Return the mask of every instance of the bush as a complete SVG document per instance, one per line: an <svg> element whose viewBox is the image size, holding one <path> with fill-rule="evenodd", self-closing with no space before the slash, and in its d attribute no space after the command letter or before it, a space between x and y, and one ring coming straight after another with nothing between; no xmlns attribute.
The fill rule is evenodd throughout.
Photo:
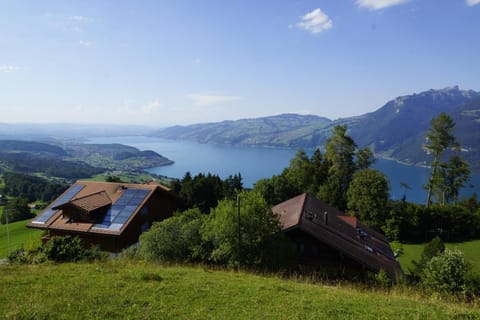
<svg viewBox="0 0 480 320"><path fill-rule="evenodd" d="M23 247L15 250L10 253L7 258L11 264L37 264L46 262L48 259L45 253L44 247L40 246L38 247L27 250L26 251Z"/></svg>
<svg viewBox="0 0 480 320"><path fill-rule="evenodd" d="M167 262L192 262L201 260L202 256L202 242L200 234L200 228L204 220L204 216L199 209L191 209L181 213L177 213L172 217L156 223L146 232L141 235L140 240L140 254L148 260Z"/></svg>
<svg viewBox="0 0 480 320"><path fill-rule="evenodd" d="M44 246L40 246L27 250L21 248L13 251L8 255L8 259L11 264L37 264L47 262L48 260L56 262L74 262L82 260L90 261L102 259L106 257L106 254L100 251L99 247L95 246L88 248L85 247L83 242L79 237L66 236L64 237L54 237Z"/></svg>
<svg viewBox="0 0 480 320"><path fill-rule="evenodd" d="M137 245L131 245L131 246L122 250L116 257L118 259L123 259L127 261L132 261L136 259L137 258L139 249L138 249Z"/></svg>
<svg viewBox="0 0 480 320"><path fill-rule="evenodd" d="M59 262L76 261L81 260L84 258L86 251L81 240L77 237L66 236L64 237L53 237L47 244L45 248L48 259L54 261Z"/></svg>
<svg viewBox="0 0 480 320"><path fill-rule="evenodd" d="M425 289L444 294L456 294L468 291L467 282L467 276L470 270L470 267L461 251L457 250L448 250L448 249L439 255L432 258L426 265L423 271L422 284Z"/></svg>
<svg viewBox="0 0 480 320"><path fill-rule="evenodd" d="M387 274L384 269L380 269L379 271L375 273L376 272L369 271L365 274L365 278L361 279L364 284L370 289L373 287L384 290L388 290L393 286L393 282L392 280Z"/></svg>
<svg viewBox="0 0 480 320"><path fill-rule="evenodd" d="M101 252L98 247L87 248L83 242L80 238L67 235L63 237L54 237L45 245L44 251L49 260L57 262L74 262L82 260L86 260L90 261L103 258L103 256Z"/></svg>
<svg viewBox="0 0 480 320"><path fill-rule="evenodd" d="M445 251L445 247L440 237L436 236L436 237L426 244L424 248L419 261L412 261L415 269L410 271L417 279L422 278L424 270L427 264L432 258L441 254Z"/></svg>
<svg viewBox="0 0 480 320"><path fill-rule="evenodd" d="M10 252L7 258L11 264L25 264L29 262L29 257L28 259L27 253L23 247L18 249L17 249Z"/></svg>

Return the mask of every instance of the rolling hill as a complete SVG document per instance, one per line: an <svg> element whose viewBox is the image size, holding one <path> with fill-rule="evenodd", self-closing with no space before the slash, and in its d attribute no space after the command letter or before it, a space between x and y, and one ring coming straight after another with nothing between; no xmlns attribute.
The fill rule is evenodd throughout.
<svg viewBox="0 0 480 320"><path fill-rule="evenodd" d="M314 145L322 143L321 138L325 136L324 129L329 126L332 121L326 118L312 115L282 114L282 115L251 119L244 119L233 121L226 121L215 123L199 124L188 126L176 126L157 131L151 135L169 139L192 140L202 143L228 144L237 145L279 147L291 147L295 148L302 147L308 148Z"/></svg>

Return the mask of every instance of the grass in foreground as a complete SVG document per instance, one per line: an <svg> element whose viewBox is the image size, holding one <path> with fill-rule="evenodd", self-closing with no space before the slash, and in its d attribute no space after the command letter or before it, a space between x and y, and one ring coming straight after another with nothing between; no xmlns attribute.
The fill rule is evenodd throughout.
<svg viewBox="0 0 480 320"><path fill-rule="evenodd" d="M412 293L361 292L355 289L317 285L291 280L253 275L241 272L215 271L186 267L167 267L143 263L127 263L120 261L84 264L0 266L0 301L0 313L7 319L220 319L480 319L480 310L461 304L452 304L424 298Z"/></svg>

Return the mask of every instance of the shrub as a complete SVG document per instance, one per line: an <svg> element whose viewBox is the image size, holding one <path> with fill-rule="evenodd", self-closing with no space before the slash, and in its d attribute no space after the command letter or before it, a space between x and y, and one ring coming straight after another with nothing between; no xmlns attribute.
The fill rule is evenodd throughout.
<svg viewBox="0 0 480 320"><path fill-rule="evenodd" d="M27 253L23 247L21 248L11 251L7 257L10 263L13 264L23 264L28 263L29 259L28 258Z"/></svg>
<svg viewBox="0 0 480 320"><path fill-rule="evenodd" d="M376 284L379 288L386 289L390 288L393 284L392 279L390 279L390 278L385 271L386 270L381 269L375 276L375 280Z"/></svg>
<svg viewBox="0 0 480 320"><path fill-rule="evenodd" d="M140 254L148 260L153 260L167 262L191 262L200 260L202 256L202 242L200 234L200 228L204 220L204 216L199 209L191 209L181 213L177 213L173 216L160 222L156 222L149 230L141 235L140 240Z"/></svg>
<svg viewBox="0 0 480 320"><path fill-rule="evenodd" d="M358 283L368 289L375 288L385 290L389 290L393 286L393 282L384 269L380 269L378 272L368 271L364 274L360 275L360 277L352 278L352 282L361 281Z"/></svg>
<svg viewBox="0 0 480 320"><path fill-rule="evenodd" d="M43 247L41 246L27 250L22 247L13 251L8 255L8 259L11 264L37 264L46 262L48 260Z"/></svg>
<svg viewBox="0 0 480 320"><path fill-rule="evenodd" d="M106 257L105 253L101 252L98 246L87 248L79 237L66 236L64 237L54 237L44 246L40 246L27 250L22 247L22 248L12 251L8 256L9 262L13 264L36 264L43 263L49 260L56 262L73 262L81 260L93 261L102 259Z"/></svg>
<svg viewBox="0 0 480 320"><path fill-rule="evenodd" d="M103 258L103 254L101 252L98 247L87 248L83 242L80 238L67 235L63 237L54 237L49 241L45 247L45 253L49 260L57 262L73 262L81 260L86 260L90 261Z"/></svg>
<svg viewBox="0 0 480 320"><path fill-rule="evenodd" d="M131 245L130 247L126 248L119 253L116 257L118 259L123 259L128 261L132 261L136 259L138 255L138 246L136 245Z"/></svg>
<svg viewBox="0 0 480 320"><path fill-rule="evenodd" d="M426 265L423 271L422 282L423 287L436 292L450 294L456 294L467 291L467 275L469 272L470 267L461 251L457 250L448 250L448 249L439 255L432 258Z"/></svg>
<svg viewBox="0 0 480 320"><path fill-rule="evenodd" d="M419 261L412 261L415 269L410 271L415 277L420 278L422 277L424 269L429 261L434 257L440 255L445 251L445 247L440 237L437 236L430 241L430 242L426 244L424 248Z"/></svg>

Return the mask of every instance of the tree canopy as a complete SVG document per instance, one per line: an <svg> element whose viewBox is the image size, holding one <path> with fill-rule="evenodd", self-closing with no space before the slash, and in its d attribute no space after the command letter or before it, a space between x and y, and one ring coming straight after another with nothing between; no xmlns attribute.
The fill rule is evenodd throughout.
<svg viewBox="0 0 480 320"><path fill-rule="evenodd" d="M223 180L218 176L210 173L206 174L200 173L193 177L190 172L187 172L182 179L173 183L173 191L177 193L181 200L181 205L180 210L185 210L191 208L199 208L202 213L208 213L210 209L216 207L219 200L226 198L234 198L243 188L241 174L230 175L227 179Z"/></svg>
<svg viewBox="0 0 480 320"><path fill-rule="evenodd" d="M459 145L454 135L455 122L450 116L443 112L431 120L429 130L426 134L426 141L424 148L429 154L433 155L433 160L431 166L432 168L431 175L426 187L428 191L427 195L426 206L430 206L431 202L432 192L436 184L437 178L437 170L440 164L441 157L444 151L449 148L458 148Z"/></svg>
<svg viewBox="0 0 480 320"><path fill-rule="evenodd" d="M16 197L18 198L11 199L5 206L2 213L0 221L4 225L8 214L8 221L9 223L23 220L31 218L35 216L31 211L28 205L28 199L21 197Z"/></svg>
<svg viewBox="0 0 480 320"><path fill-rule="evenodd" d="M387 179L382 173L377 170L371 169L364 169L354 173L347 192L348 208L349 213L359 218L364 223L372 227L379 229L383 225L388 213L389 188Z"/></svg>
<svg viewBox="0 0 480 320"><path fill-rule="evenodd" d="M227 199L220 201L217 207L212 210L202 228L202 238L213 246L209 259L216 263L233 266L237 265L263 267L276 267L284 259L287 252L282 246L286 244L278 219L272 212L270 207L260 194L256 192L241 192L239 209L236 201Z"/></svg>

